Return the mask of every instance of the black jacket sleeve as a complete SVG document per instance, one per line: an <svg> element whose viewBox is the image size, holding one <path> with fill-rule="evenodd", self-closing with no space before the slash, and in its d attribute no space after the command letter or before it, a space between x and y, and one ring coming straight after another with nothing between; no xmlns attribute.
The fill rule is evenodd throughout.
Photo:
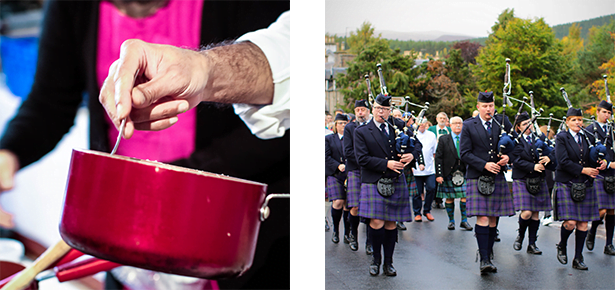
<svg viewBox="0 0 615 290"><path fill-rule="evenodd" d="M22 168L38 160L52 150L73 125L77 110L82 100L82 96L85 89L85 78L83 63L78 59L80 44L77 38L78 25L74 22L76 14L82 12L83 7L90 3L80 3L56 1L47 1L45 8L44 17L39 45L38 59L33 87L26 100L22 103L15 116L8 124L4 135L0 141L0 148L9 150L16 154Z"/></svg>

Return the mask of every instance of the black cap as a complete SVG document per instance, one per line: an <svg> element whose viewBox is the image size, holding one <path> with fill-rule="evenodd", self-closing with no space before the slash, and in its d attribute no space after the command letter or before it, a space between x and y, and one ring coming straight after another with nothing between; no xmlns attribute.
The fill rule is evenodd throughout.
<svg viewBox="0 0 615 290"><path fill-rule="evenodd" d="M599 108L602 108L608 110L612 112L612 104L607 102L608 101L602 100L598 105Z"/></svg>
<svg viewBox="0 0 615 290"><path fill-rule="evenodd" d="M346 114L338 114L340 113L336 114L334 121L348 121L348 116L347 118Z"/></svg>
<svg viewBox="0 0 615 290"><path fill-rule="evenodd" d="M375 102L380 105L385 107L389 107L391 106L390 103L391 97L389 96L387 96L381 93L377 95Z"/></svg>
<svg viewBox="0 0 615 290"><path fill-rule="evenodd" d="M530 119L530 117L526 110L516 117L516 123L517 125L525 121L526 120Z"/></svg>
<svg viewBox="0 0 615 290"><path fill-rule="evenodd" d="M479 93L477 101L480 102L485 103L489 103L494 102L494 99L493 92L479 92Z"/></svg>
<svg viewBox="0 0 615 290"><path fill-rule="evenodd" d="M355 103L355 108L359 107L363 107L368 108L367 101L362 99L363 100L356 100Z"/></svg>
<svg viewBox="0 0 615 290"><path fill-rule="evenodd" d="M573 116L581 116L582 118L582 111L581 109L577 109L572 107L570 107L567 112L566 118Z"/></svg>

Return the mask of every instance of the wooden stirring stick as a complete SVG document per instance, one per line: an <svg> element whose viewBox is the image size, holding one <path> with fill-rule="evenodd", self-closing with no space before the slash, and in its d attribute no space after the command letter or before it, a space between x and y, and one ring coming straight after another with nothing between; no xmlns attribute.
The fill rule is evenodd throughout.
<svg viewBox="0 0 615 290"><path fill-rule="evenodd" d="M1 289L2 290L19 290L26 287L34 280L36 276L50 265L65 255L71 248L71 247L62 240L49 248L30 265L27 267Z"/></svg>

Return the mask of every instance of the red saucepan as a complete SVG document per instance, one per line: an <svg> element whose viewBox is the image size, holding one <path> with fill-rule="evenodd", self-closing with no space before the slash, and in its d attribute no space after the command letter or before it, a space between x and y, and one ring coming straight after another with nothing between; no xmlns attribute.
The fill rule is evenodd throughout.
<svg viewBox="0 0 615 290"><path fill-rule="evenodd" d="M238 276L250 268L253 259L260 223L270 214L266 202L272 197L288 197L288 195L270 195L265 197L267 185L231 177L178 167L166 164L87 150L73 150L60 229L61 236L70 246L84 253L113 262L167 273L211 279Z"/></svg>

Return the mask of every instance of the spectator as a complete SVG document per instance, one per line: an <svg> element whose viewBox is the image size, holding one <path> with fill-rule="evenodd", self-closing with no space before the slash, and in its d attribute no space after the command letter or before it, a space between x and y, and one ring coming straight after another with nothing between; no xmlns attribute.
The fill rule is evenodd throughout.
<svg viewBox="0 0 615 290"><path fill-rule="evenodd" d="M424 165L420 164L414 168L414 175L418 194L413 196L413 209L415 217L414 219L417 223L422 221L421 212L421 208L423 214L429 221L433 221L435 217L430 213L432 202L436 194L434 159L436 148L436 137L433 132L426 130L427 126L426 121L425 123L420 124L416 133L416 138L421 142ZM420 195L424 193L424 205Z"/></svg>

